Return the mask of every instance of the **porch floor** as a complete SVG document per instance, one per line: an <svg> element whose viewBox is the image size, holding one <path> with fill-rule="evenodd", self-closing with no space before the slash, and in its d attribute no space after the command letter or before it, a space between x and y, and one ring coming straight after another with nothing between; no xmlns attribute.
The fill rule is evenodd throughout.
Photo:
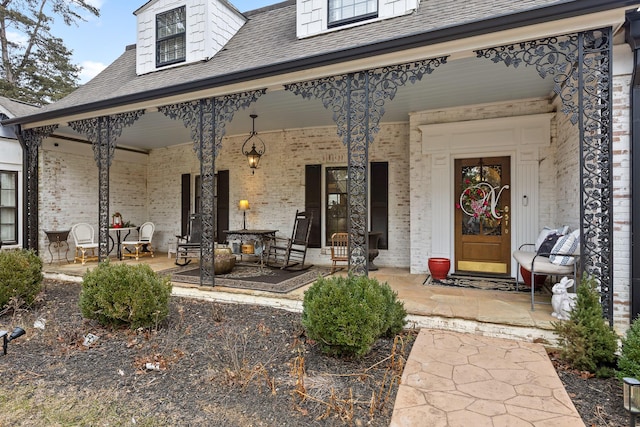
<svg viewBox="0 0 640 427"><path fill-rule="evenodd" d="M426 275L409 273L407 268L381 268L368 275L389 284L403 301L408 312L409 326L421 329L406 364L394 406L391 426L506 425L552 425L585 426L556 373L543 345L554 345L550 297L536 297L536 311L530 311L530 294L423 285ZM310 285L295 290L285 295L217 286L213 288L174 282L173 295L216 301L265 305L301 312L304 292ZM44 264L45 277L78 282L87 270L96 266L94 262L85 265L61 263ZM111 261L132 264L144 261L156 272L174 267L173 260L158 252L154 258L146 257L140 260Z"/></svg>
<svg viewBox="0 0 640 427"><path fill-rule="evenodd" d="M369 272L369 276L388 283L398 294L408 313L409 327L443 329L496 337L555 344L551 322L555 320L551 315L550 296L536 296L535 312L530 310L530 293L524 292L493 291L428 285L423 285L426 274L410 274L408 269L382 267L376 271ZM174 282L174 295L221 301L268 305L294 311L302 311L302 301L308 285L285 294L276 294L264 291L246 290L220 286L210 287ZM55 263L49 264L45 261L43 269L46 277L75 281L79 281L87 269L95 268L97 262L88 262L84 266L79 263ZM155 252L157 256L119 261L112 257L110 261L132 264L143 262L151 266L155 272L175 267L173 258L168 258L166 253ZM346 274L345 270L340 270L335 275Z"/></svg>

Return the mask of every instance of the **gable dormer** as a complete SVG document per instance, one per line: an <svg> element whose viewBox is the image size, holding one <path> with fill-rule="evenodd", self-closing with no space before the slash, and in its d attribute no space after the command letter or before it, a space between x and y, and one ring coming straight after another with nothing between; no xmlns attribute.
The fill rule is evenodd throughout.
<svg viewBox="0 0 640 427"><path fill-rule="evenodd" d="M247 20L238 10L224 0L151 0L133 13L137 18L136 72L139 75L167 68L209 59L219 52L244 24Z"/></svg>
<svg viewBox="0 0 640 427"><path fill-rule="evenodd" d="M303 38L331 31L368 23L374 21L405 15L411 13L417 9L420 0L297 0L297 38Z"/></svg>

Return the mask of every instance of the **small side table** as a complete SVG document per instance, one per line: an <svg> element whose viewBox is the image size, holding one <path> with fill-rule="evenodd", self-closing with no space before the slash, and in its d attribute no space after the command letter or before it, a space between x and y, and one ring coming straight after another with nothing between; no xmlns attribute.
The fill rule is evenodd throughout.
<svg viewBox="0 0 640 427"><path fill-rule="evenodd" d="M45 233L49 242L48 249L51 259L49 263L50 265L54 260L54 255L52 251L52 246L56 251L57 257L57 261L61 261L63 259L61 255L61 249L63 246L66 248L64 254L64 258L69 264L68 255L69 249L69 245L67 241L70 230L54 231L46 231L45 229Z"/></svg>

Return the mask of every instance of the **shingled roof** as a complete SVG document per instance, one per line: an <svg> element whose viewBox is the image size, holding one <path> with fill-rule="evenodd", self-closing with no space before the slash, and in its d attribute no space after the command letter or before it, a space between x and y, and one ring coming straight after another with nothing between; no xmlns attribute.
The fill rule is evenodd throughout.
<svg viewBox="0 0 640 427"><path fill-rule="evenodd" d="M166 69L143 75L136 75L136 57L135 46L128 47L123 54L95 78L63 99L42 108L37 114L38 118L63 116L88 110L113 106L224 85L373 55L423 45L554 19L625 6L633 1L623 0L603 2L599 0L471 0L462 3L458 0L422 0L416 13L378 21L302 39L296 38L296 2L291 0L246 13L247 22L219 53L209 60Z"/></svg>
<svg viewBox="0 0 640 427"><path fill-rule="evenodd" d="M37 106L13 99L1 96L0 97L0 114L4 113L9 117L16 117L25 116L37 112L40 108Z"/></svg>

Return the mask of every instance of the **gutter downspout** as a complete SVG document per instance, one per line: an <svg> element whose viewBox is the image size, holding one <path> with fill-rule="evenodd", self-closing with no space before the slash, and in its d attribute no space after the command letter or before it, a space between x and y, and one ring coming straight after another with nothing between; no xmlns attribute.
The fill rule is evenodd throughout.
<svg viewBox="0 0 640 427"><path fill-rule="evenodd" d="M27 146L23 138L22 129L20 124L15 124L15 134L21 145L22 151L22 210L21 214L22 218L22 247L25 249L31 249L29 245L27 219L27 212L28 202L27 197L28 191L27 187L28 183L26 178L29 166L28 161L29 157L27 151ZM37 248L35 248L35 249L37 253Z"/></svg>
<svg viewBox="0 0 640 427"><path fill-rule="evenodd" d="M640 315L640 12L634 11L626 13L626 41L631 47L634 53L634 66L632 75L631 90L630 120L631 124L630 146L631 152L631 250L630 256L631 260L630 323Z"/></svg>

